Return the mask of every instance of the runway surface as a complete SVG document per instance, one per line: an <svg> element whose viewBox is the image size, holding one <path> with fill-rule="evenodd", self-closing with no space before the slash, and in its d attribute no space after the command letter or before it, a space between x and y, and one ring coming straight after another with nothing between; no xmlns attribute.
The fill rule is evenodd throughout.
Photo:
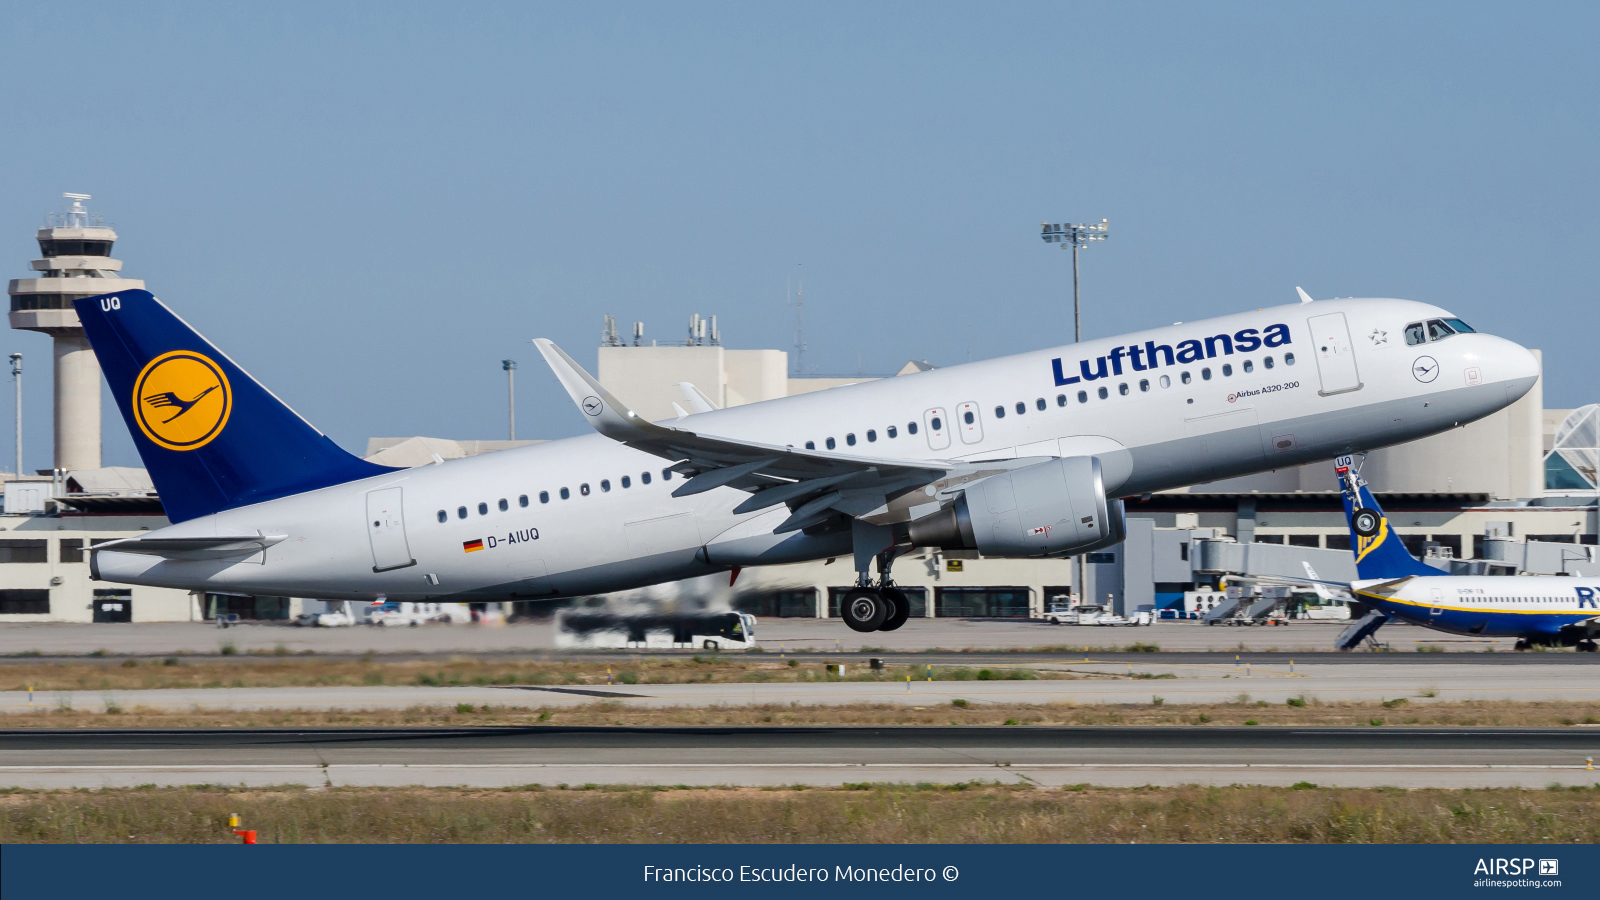
<svg viewBox="0 0 1600 900"><path fill-rule="evenodd" d="M1516 663L1439 655L1449 661L1420 663L1410 661L1353 666L1344 663L1256 662L1203 656L1204 662L1176 663L1134 656L1108 660L1090 656L1073 659L1014 654L988 666L1001 675L1009 668L1057 671L1074 677L1069 680L906 681L888 677L876 681L538 686L531 685L381 686L45 691L0 691L0 716L62 707L99 712L113 705L126 709L393 709L414 706L453 706L458 703L526 708L570 706L604 700L643 706L734 706L738 705L882 703L916 705L945 704L957 697L975 703L1149 704L1159 695L1168 704L1237 702L1244 698L1278 704L1292 697L1331 701L1377 701L1405 697L1411 703L1475 700L1563 701L1600 702L1600 681L1586 654ZM847 674L869 670L847 666Z"/></svg>
<svg viewBox="0 0 1600 900"><path fill-rule="evenodd" d="M280 646L290 653L340 654L555 653L554 632L550 622L525 622L509 625L463 625L410 628L302 628L280 623L255 622L225 629L201 622L101 624L7 623L0 631L0 657L24 654L83 656L99 651L112 655L217 654L225 643L242 653L271 652ZM855 633L837 619L759 618L755 634L766 651L918 653L933 648L960 651L1061 646L1105 652L1135 644L1156 644L1171 652L1329 652L1346 622L1296 622L1280 627L1206 627L1197 622L1162 621L1147 627L1093 627L1053 626L1039 619L912 619L896 632ZM1411 651L1424 646L1451 652L1511 651L1513 640L1451 635L1391 622L1377 636L1398 651Z"/></svg>
<svg viewBox="0 0 1600 900"><path fill-rule="evenodd" d="M411 785L500 787L528 784L836 785L849 782L1025 782L1038 785L1291 784L1302 781L1341 786L1454 787L1600 785L1600 772L1586 768L1586 759L1600 755L1600 729L1189 727L617 728L522 727L453 729L0 730L0 785L36 788L195 784Z"/></svg>

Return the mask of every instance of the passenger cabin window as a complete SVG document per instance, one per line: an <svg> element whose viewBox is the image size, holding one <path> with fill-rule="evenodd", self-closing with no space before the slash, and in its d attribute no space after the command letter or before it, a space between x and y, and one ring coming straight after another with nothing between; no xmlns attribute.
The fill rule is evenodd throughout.
<svg viewBox="0 0 1600 900"><path fill-rule="evenodd" d="M539 494L539 499L542 505L550 502L550 496L548 491L541 491Z"/></svg>
<svg viewBox="0 0 1600 900"><path fill-rule="evenodd" d="M626 489L631 487L631 480L630 476L622 476L621 481L621 486Z"/></svg>
<svg viewBox="0 0 1600 900"><path fill-rule="evenodd" d="M877 439L877 434L875 430L869 429L866 433L866 435L868 442L875 442Z"/></svg>
<svg viewBox="0 0 1600 900"><path fill-rule="evenodd" d="M1067 404L1067 398L1065 394L1059 394L1056 399L1058 407L1065 407Z"/></svg>
<svg viewBox="0 0 1600 900"><path fill-rule="evenodd" d="M1286 352L1284 355L1284 364L1287 366L1293 366L1295 363L1295 355L1291 352Z"/></svg>
<svg viewBox="0 0 1600 900"><path fill-rule="evenodd" d="M580 494L584 496L590 495L591 491L590 485L587 483L582 483L580 486Z"/></svg>
<svg viewBox="0 0 1600 900"><path fill-rule="evenodd" d="M440 523L445 523L448 519L448 513L442 509L437 512L437 518Z"/></svg>
<svg viewBox="0 0 1600 900"><path fill-rule="evenodd" d="M805 448L809 450L815 450L815 441L807 441L805 444Z"/></svg>
<svg viewBox="0 0 1600 900"><path fill-rule="evenodd" d="M467 518L468 514L467 507L461 505L458 509L458 518L463 519Z"/></svg>
<svg viewBox="0 0 1600 900"><path fill-rule="evenodd" d="M666 468L662 470L662 479L665 481L670 481L672 476L672 468Z"/></svg>
<svg viewBox="0 0 1600 900"><path fill-rule="evenodd" d="M1103 400L1108 398L1108 389L1103 386L1098 389L1098 397Z"/></svg>
<svg viewBox="0 0 1600 900"><path fill-rule="evenodd" d="M1005 410L1003 406L996 406L994 412L996 418L1004 418L1005 414ZM973 423L973 413L967 411L964 415L964 420L969 425Z"/></svg>
<svg viewBox="0 0 1600 900"><path fill-rule="evenodd" d="M916 422L908 422L907 430L909 435L914 435L918 433L918 426ZM938 421L936 418L934 426L936 430L939 428Z"/></svg>
<svg viewBox="0 0 1600 900"><path fill-rule="evenodd" d="M502 512L508 511L509 507L508 499L502 498L498 502L498 509Z"/></svg>
<svg viewBox="0 0 1600 900"><path fill-rule="evenodd" d="M852 433L847 433L846 438L846 442L848 446L854 446L856 443L856 436Z"/></svg>
<svg viewBox="0 0 1600 900"><path fill-rule="evenodd" d="M1263 364L1266 369L1272 369L1274 366L1274 359L1271 355L1264 357Z"/></svg>
<svg viewBox="0 0 1600 900"><path fill-rule="evenodd" d="M1165 389L1170 387L1171 382L1170 377L1166 375L1162 375L1159 379L1160 386Z"/></svg>
<svg viewBox="0 0 1600 900"><path fill-rule="evenodd" d="M1140 392L1148 392L1150 388L1150 383L1148 379L1141 379L1139 383Z"/></svg>
<svg viewBox="0 0 1600 900"><path fill-rule="evenodd" d="M566 487L562 487L559 491L559 495L561 499L565 500L570 499L570 490Z"/></svg>
<svg viewBox="0 0 1600 900"><path fill-rule="evenodd" d="M609 492L611 489L611 484L609 479L602 479L600 485L602 492Z"/></svg>
<svg viewBox="0 0 1600 900"><path fill-rule="evenodd" d="M647 485L651 483L652 477L650 472L646 471L641 473L641 482Z"/></svg>
<svg viewBox="0 0 1600 900"><path fill-rule="evenodd" d="M1210 368L1208 367L1201 370L1201 376L1203 380L1209 380L1212 378L1212 374Z"/></svg>
<svg viewBox="0 0 1600 900"><path fill-rule="evenodd" d="M940 417L936 416L931 419L931 425L935 430L937 432L942 430L942 421ZM915 426L914 423L907 426L914 433Z"/></svg>
<svg viewBox="0 0 1600 900"><path fill-rule="evenodd" d="M1018 415L1024 414L1026 410L1026 404L1023 402L1017 402L1015 405L1015 410Z"/></svg>
<svg viewBox="0 0 1600 900"><path fill-rule="evenodd" d="M478 505L478 511L480 515L486 515L488 511L488 507L487 503L481 502Z"/></svg>
<svg viewBox="0 0 1600 900"><path fill-rule="evenodd" d="M529 497L526 495L520 495L518 501L520 507L525 508L529 506Z"/></svg>
<svg viewBox="0 0 1600 900"><path fill-rule="evenodd" d="M1042 411L1047 410L1047 404L1045 398L1037 398L1035 404L1037 410Z"/></svg>
<svg viewBox="0 0 1600 900"><path fill-rule="evenodd" d="M1230 377L1233 373L1231 364L1223 364L1221 368L1222 375L1225 377Z"/></svg>
<svg viewBox="0 0 1600 900"><path fill-rule="evenodd" d="M894 440L897 436L897 426L889 426L886 430L887 437ZM869 439L871 439L871 432L869 432Z"/></svg>
<svg viewBox="0 0 1600 900"><path fill-rule="evenodd" d="M830 437L825 440L825 445L827 449L832 450L836 448L836 442L834 438Z"/></svg>
<svg viewBox="0 0 1600 900"><path fill-rule="evenodd" d="M1129 387L1127 383L1120 383L1118 387L1119 395L1126 396L1129 392Z"/></svg>
<svg viewBox="0 0 1600 900"><path fill-rule="evenodd" d="M1406 326L1404 331L1405 337L1405 341L1407 345L1419 345L1426 342L1426 334L1423 322L1415 322Z"/></svg>
<svg viewBox="0 0 1600 900"><path fill-rule="evenodd" d="M1249 373L1253 372L1254 366L1253 361L1249 360L1245 360L1242 364L1242 372Z"/></svg>
<svg viewBox="0 0 1600 900"><path fill-rule="evenodd" d="M1082 391L1080 390L1077 395L1078 403L1087 403L1088 399L1088 395L1086 391Z"/></svg>

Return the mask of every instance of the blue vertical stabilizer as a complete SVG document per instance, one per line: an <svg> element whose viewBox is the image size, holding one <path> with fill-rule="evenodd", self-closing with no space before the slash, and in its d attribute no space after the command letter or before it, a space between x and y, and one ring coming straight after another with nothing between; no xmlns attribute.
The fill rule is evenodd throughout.
<svg viewBox="0 0 1600 900"><path fill-rule="evenodd" d="M349 454L291 410L145 290L131 290L73 301L114 397L172 523L392 471Z"/></svg>
<svg viewBox="0 0 1600 900"><path fill-rule="evenodd" d="M1418 560L1406 549L1364 481L1353 471L1339 472L1342 488L1342 497L1359 579L1390 579L1408 576L1439 576L1448 574Z"/></svg>

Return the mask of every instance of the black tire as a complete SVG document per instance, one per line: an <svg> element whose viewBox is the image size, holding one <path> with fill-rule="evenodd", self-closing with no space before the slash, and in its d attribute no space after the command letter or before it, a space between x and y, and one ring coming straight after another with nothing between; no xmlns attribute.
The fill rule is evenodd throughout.
<svg viewBox="0 0 1600 900"><path fill-rule="evenodd" d="M875 590L860 588L848 592L841 602L840 614L848 627L857 632L865 633L878 630L886 618L889 606Z"/></svg>
<svg viewBox="0 0 1600 900"><path fill-rule="evenodd" d="M1369 538L1375 536L1380 530L1382 519L1381 514L1373 509L1359 508L1352 513L1351 520L1352 528L1358 536Z"/></svg>
<svg viewBox="0 0 1600 900"><path fill-rule="evenodd" d="M893 607L886 611L884 620L877 630L886 632L895 630L902 626L908 620L910 613L910 607L909 600L906 594L898 588L890 587L883 590L880 594L886 602Z"/></svg>

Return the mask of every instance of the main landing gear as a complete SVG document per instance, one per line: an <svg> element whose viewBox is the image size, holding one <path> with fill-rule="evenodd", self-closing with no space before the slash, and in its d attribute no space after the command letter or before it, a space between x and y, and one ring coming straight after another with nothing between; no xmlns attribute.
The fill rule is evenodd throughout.
<svg viewBox="0 0 1600 900"><path fill-rule="evenodd" d="M889 574L896 551L892 529L884 526L875 526L856 520L853 529L858 584L841 599L840 615L848 627L857 632L894 631L906 622L910 613L909 598L894 584ZM869 567L874 559L877 563L879 577L874 585Z"/></svg>

